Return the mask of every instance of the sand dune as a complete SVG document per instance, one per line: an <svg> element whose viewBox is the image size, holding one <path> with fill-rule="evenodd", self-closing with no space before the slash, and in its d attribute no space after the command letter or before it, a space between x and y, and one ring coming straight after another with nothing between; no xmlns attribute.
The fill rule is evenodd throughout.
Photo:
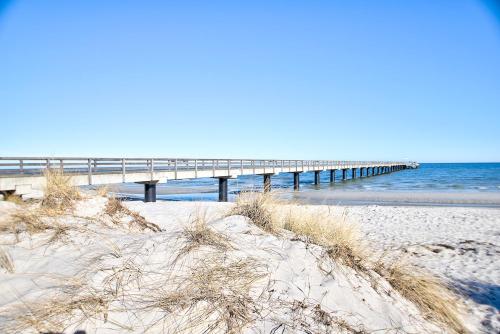
<svg viewBox="0 0 500 334"><path fill-rule="evenodd" d="M234 204L189 202L125 203L127 210L109 210L109 199L98 197L78 201L74 213L44 218L52 227L34 232L19 231L16 235L4 229L0 236L1 248L11 265L0 268L0 329L7 333L33 333L44 331L71 333L81 329L89 333L143 332L158 333L199 333L203 332L286 333L376 332L441 333L449 330L430 320L415 304L403 297L384 279L373 271L368 275L326 257L324 248L286 231L278 234L266 232L242 216L226 216ZM377 250L388 249L409 254L410 260L439 274L454 283L474 288L467 280L495 287L498 282L494 235L498 236L498 211L492 209L359 207L348 208L348 219L359 221L362 229ZM471 292L463 320L472 332L498 330L498 320L493 300L472 301L481 294ZM0 221L5 224L19 207L12 203L0 202ZM328 211L335 216L342 216L343 207L307 206L308 211ZM200 234L192 228L200 218L204 221L210 234ZM461 246L462 237L473 240L473 245ZM133 219L136 211L149 225Z"/></svg>

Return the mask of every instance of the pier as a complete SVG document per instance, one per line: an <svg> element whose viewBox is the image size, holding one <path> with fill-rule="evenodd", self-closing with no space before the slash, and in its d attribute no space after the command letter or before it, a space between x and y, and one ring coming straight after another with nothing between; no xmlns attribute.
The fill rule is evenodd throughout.
<svg viewBox="0 0 500 334"><path fill-rule="evenodd" d="M300 187L300 173L314 172L314 183L319 185L321 172L330 172L330 183L336 183L335 172L341 170L343 183L348 180L347 176L349 171L352 179L358 177L369 177L418 167L418 163L414 162L354 161L314 160L273 160L251 159L203 159L169 158L87 158L65 157L0 157L0 193L13 193L21 196L43 188L45 184L44 172L49 169L59 171L70 177L70 182L76 186L101 185L133 182L134 183L144 184L144 202L156 202L156 185L171 180L207 178L216 178L219 182L219 201L228 201L228 179L244 175L262 175L264 192L271 191L272 176L281 173L293 173L294 190L298 191Z"/></svg>

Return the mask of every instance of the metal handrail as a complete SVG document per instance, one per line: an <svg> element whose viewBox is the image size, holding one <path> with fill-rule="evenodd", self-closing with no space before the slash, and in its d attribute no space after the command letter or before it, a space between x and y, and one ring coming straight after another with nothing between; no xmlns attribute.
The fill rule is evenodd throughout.
<svg viewBox="0 0 500 334"><path fill-rule="evenodd" d="M175 173L175 179L180 171L194 171L197 177L199 171L205 171L212 170L214 175L216 170L227 170L228 174L234 171L250 169L255 173L257 168L265 173L274 173L278 168L282 171L296 171L300 168L302 170L340 169L385 166L407 165L416 164L415 162L387 161L360 161L326 160L254 159L209 159L187 158L119 158L63 157L0 157L0 175L14 176L19 175L33 175L40 174L48 168L59 169L67 173L88 174L90 184L93 174L116 173L122 173L124 181L126 172L149 172L153 178L154 172L170 171Z"/></svg>

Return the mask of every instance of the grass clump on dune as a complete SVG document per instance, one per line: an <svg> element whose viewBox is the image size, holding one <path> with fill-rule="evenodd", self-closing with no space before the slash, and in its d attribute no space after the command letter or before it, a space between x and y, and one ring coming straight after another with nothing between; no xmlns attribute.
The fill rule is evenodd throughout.
<svg viewBox="0 0 500 334"><path fill-rule="evenodd" d="M365 255L359 232L355 225L348 223L344 215L339 218L329 214L324 214L308 211L297 205L281 205L270 193L246 193L239 196L234 207L229 214L245 216L256 225L270 232L277 233L281 228L290 231L303 238L308 242L324 247L328 255L335 260L339 260L344 264L358 270L364 269Z"/></svg>
<svg viewBox="0 0 500 334"><path fill-rule="evenodd" d="M468 333L461 321L457 304L457 298L451 290L437 278L413 266L394 263L388 265L379 263L375 270L390 283L390 285L404 297L417 305L425 317L443 325L454 333Z"/></svg>
<svg viewBox="0 0 500 334"><path fill-rule="evenodd" d="M57 213L63 213L73 208L76 201L81 199L82 196L77 187L71 184L70 176L65 175L62 171L51 169L46 169L44 175L46 179L46 184L44 189L44 193L41 206L46 209L53 210Z"/></svg>
<svg viewBox="0 0 500 334"><path fill-rule="evenodd" d="M14 264L10 254L1 247L0 248L0 268L6 269L5 270L9 273L13 273L14 271Z"/></svg>
<svg viewBox="0 0 500 334"><path fill-rule="evenodd" d="M74 208L75 202L81 199L82 197L77 187L71 185L69 177L59 171L47 169L44 174L46 179L46 183L42 200L40 204L23 206L9 215L10 219L0 222L0 231L17 234L25 232L31 235L38 233L42 233L48 230L54 230L54 235L51 241L58 239L67 232L68 228L56 220L56 217L66 214Z"/></svg>
<svg viewBox="0 0 500 334"><path fill-rule="evenodd" d="M111 196L108 200L104 210L105 214L111 217L113 223L119 225L122 219L127 219L128 217L130 227L137 227L141 230L150 230L154 232L160 232L161 228L156 224L150 222L146 220L143 216L136 212L131 210L124 206L121 200Z"/></svg>
<svg viewBox="0 0 500 334"><path fill-rule="evenodd" d="M251 312L255 306L255 302L251 296L252 285L263 276L260 272L258 263L250 258L229 261L222 255L210 257L199 261L196 266L190 269L188 275L176 277L179 282L175 288L161 292L151 300L147 302L149 308L158 308L165 311L167 318L174 314L180 315L189 309L189 315L184 316L180 319L174 320L176 324L176 332L225 333L241 333L243 329L253 321Z"/></svg>
<svg viewBox="0 0 500 334"><path fill-rule="evenodd" d="M208 226L206 213L197 212L188 224L183 228L182 235L186 242L179 252L178 258L179 257L203 246L208 246L220 251L226 251L232 248L229 238L215 231Z"/></svg>
<svg viewBox="0 0 500 334"><path fill-rule="evenodd" d="M291 207L285 218L284 228L300 236L305 237L308 242L324 247L329 257L341 263L358 271L363 272L367 271L366 263L367 255L359 231L355 225L348 222L345 216L337 217L328 214L314 213L302 210L298 205L297 207Z"/></svg>
<svg viewBox="0 0 500 334"><path fill-rule="evenodd" d="M67 329L68 325L79 325L91 319L106 321L110 300L104 296L90 293L85 295L80 295L76 294L72 295L66 294L60 297L52 298L42 302L38 302L21 306L17 309L9 310L6 315L9 321L3 323L0 327L1 333L20 333L32 330L39 333L62 333Z"/></svg>
<svg viewBox="0 0 500 334"><path fill-rule="evenodd" d="M236 204L230 212L229 215L240 215L249 218L252 223L269 232L275 232L281 227L273 217L272 212L273 207L277 204L275 199L268 193L264 193L246 192L239 195L236 201Z"/></svg>
<svg viewBox="0 0 500 334"><path fill-rule="evenodd" d="M4 201L7 201L18 205L22 205L24 204L23 200L20 196L10 192L0 192L1 195L2 193L4 197Z"/></svg>

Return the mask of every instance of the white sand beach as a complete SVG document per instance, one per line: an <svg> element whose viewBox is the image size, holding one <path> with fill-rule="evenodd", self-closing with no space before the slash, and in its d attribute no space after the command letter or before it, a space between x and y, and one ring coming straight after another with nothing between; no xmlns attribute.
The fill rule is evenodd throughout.
<svg viewBox="0 0 500 334"><path fill-rule="evenodd" d="M404 297L375 272L363 273L327 257L324 248L286 231L276 234L263 230L243 216L226 216L235 204L207 202L123 202L130 211L109 215L109 199L94 196L77 202L73 213L43 218L52 227L19 229L15 234L3 227L0 239L3 260L0 272L0 329L6 333L64 332L107 333L125 332L136 333L222 333L226 332L261 333L446 333L452 330L433 320L416 305ZM347 222L359 225L374 254L387 250L392 258L403 254L405 259L438 275L463 294L462 320L468 331L492 333L500 329L498 316L499 256L497 242L499 233L500 209L466 208L362 206L348 207L311 205L300 208L310 212L327 212L335 218L347 213ZM207 224L211 238L195 242L189 237L192 225L201 217ZM15 212L26 209L10 202L0 202L0 223L7 227ZM135 211L147 220L137 221Z"/></svg>

